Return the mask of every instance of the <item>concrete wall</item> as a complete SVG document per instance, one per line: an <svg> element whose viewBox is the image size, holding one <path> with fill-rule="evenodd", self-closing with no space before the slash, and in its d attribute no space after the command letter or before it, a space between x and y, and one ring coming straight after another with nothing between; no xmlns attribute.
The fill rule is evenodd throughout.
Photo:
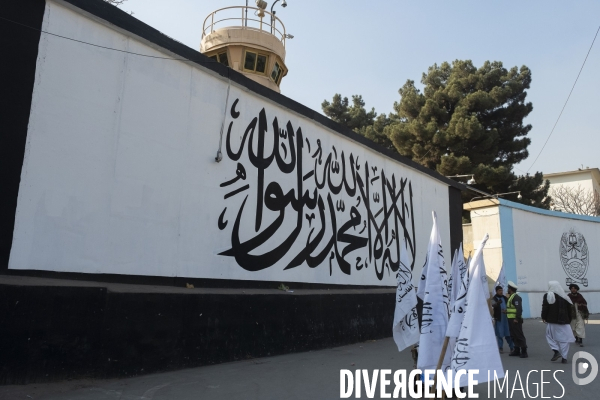
<svg viewBox="0 0 600 400"><path fill-rule="evenodd" d="M106 48L101 48L47 34L40 35L35 76L10 254L9 270L268 281L286 281L328 284L394 286L401 240L406 240L418 276L424 260L432 222L431 211L436 210L448 266L451 255L449 181L431 171L382 153L362 139L310 113L280 95L259 93L237 82L248 83L221 65L209 68L181 57L165 47L179 47L158 35L168 46L161 46L113 24L130 21L124 12L108 22L100 14L120 13L97 1L72 2L46 1L42 30ZM146 34L150 27L140 27L138 34ZM214 161L218 151L224 156L221 162Z"/></svg>
<svg viewBox="0 0 600 400"><path fill-rule="evenodd" d="M398 243L406 239L419 277L431 228L431 211L436 209L448 265L451 253L462 241L460 185L378 146L302 105L256 83L172 39L101 0L23 0L3 3L2 16L20 24L0 23L0 47L6 62L0 62L0 82L3 89L0 144L2 180L0 227L0 385L82 377L122 377L156 371L333 346L391 336L395 289L364 286L394 286ZM289 283L293 293L275 290L281 281ZM41 30L96 45L85 44L47 34ZM214 162L219 147L224 159ZM197 288L184 288L189 281Z"/></svg>
<svg viewBox="0 0 600 400"><path fill-rule="evenodd" d="M469 256L473 254L475 249L474 246L473 233L473 229L472 224L462 224L463 236L463 255L466 260Z"/></svg>
<svg viewBox="0 0 600 400"><path fill-rule="evenodd" d="M525 317L540 317L542 298L547 291L548 281L555 280L561 282L566 291L569 283L577 283L590 306L590 311L595 313L600 312L600 259L597 253L597 245L600 241L600 218L583 216L539 209L504 200L493 200L474 205L471 212L474 240L486 231L491 235L484 253L488 276L495 280L498 275L500 267L504 262L507 279L516 283L523 298Z"/></svg>
<svg viewBox="0 0 600 400"><path fill-rule="evenodd" d="M0 279L0 336L0 385L50 381L93 377L98 378L127 377L155 372L332 347L390 336L393 322L395 291L391 289L320 290L296 290L292 293L275 290L190 289L178 288L160 289L150 286L88 283L79 285L55 279L26 278L10 279Z"/></svg>
<svg viewBox="0 0 600 400"><path fill-rule="evenodd" d="M500 226L499 221L499 213L494 202L486 200L468 203L478 208L474 211L471 211L471 223L468 229L470 236L465 235L465 242L464 247L474 251L478 248L484 236L488 234L489 238L484 249L484 260L488 277L488 285L492 288L500 271L502 264L502 259L501 255L502 251ZM468 251L464 253L468 258Z"/></svg>

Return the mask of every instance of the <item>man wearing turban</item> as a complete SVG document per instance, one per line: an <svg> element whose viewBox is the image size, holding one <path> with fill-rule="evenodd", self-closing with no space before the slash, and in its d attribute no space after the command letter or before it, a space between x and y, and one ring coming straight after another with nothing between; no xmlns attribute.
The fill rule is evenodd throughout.
<svg viewBox="0 0 600 400"><path fill-rule="evenodd" d="M557 281L549 281L549 291L544 295L543 300L541 317L543 322L547 323L546 334L547 342L554 353L550 361L555 361L562 357L562 363L567 363L569 349L570 343L576 342L570 325L572 317L572 302L563 289Z"/></svg>

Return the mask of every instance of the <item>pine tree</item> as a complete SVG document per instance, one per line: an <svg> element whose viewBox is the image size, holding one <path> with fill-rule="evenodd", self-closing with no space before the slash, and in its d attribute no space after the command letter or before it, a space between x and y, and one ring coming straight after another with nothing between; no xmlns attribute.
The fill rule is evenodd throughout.
<svg viewBox="0 0 600 400"><path fill-rule="evenodd" d="M486 62L478 70L470 60L456 60L452 64L445 62L440 65L434 64L422 75L423 92L419 90L411 79L398 91L402 99L394 104L394 111L376 126L374 108L367 114L361 96L353 96L353 106L349 106L346 98L336 95L333 103L323 102L323 111L331 118L387 147L392 144L399 153L446 176L469 174L474 174L477 188L492 193L520 191L523 199L517 199L517 193L507 199L542 208L549 208L550 200L547 194L550 183L544 182L542 172L531 175L517 176L513 171L513 166L527 158L530 139L526 137L532 127L523 121L534 108L526 99L531 80L531 71L525 66L506 69L501 62ZM351 125L343 115L367 115L371 118L355 118ZM474 195L470 193L463 193L464 200L469 201Z"/></svg>

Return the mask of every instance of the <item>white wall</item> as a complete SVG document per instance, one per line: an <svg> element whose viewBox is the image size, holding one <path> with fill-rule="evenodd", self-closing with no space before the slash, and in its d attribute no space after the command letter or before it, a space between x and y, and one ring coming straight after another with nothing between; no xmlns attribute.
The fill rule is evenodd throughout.
<svg viewBox="0 0 600 400"><path fill-rule="evenodd" d="M367 285L395 285L395 274L389 266L398 260L399 241L407 237L414 244L415 276L419 277L432 224L431 211L436 209L448 266L450 241L447 186L431 177L407 167L260 96L232 84L227 98L228 82L201 67L183 62L144 57L94 47L42 34L9 268L55 271ZM165 57L169 55L58 3L48 2L43 29L63 36L136 53ZM335 194L345 168L346 186ZM228 142L233 152L241 151L238 161L226 151ZM215 156L221 145L224 160L215 163ZM281 132L274 137L273 122L277 121ZM324 175L332 181L319 189ZM224 121L224 132L220 146L220 131ZM258 146L264 131L264 146Z"/></svg>
<svg viewBox="0 0 600 400"><path fill-rule="evenodd" d="M515 209L513 213L515 248L519 273L519 284L522 290L531 291L547 291L547 284L549 280L556 280L566 285L566 279L576 280L563 266L561 259L569 260L574 257L581 258L587 256L589 261L583 263L588 265L587 272L579 278L587 278L588 283L586 287L593 290L600 290L600 267L598 263L598 243L600 243L600 223L548 216ZM580 239L579 234L583 236L586 245L580 240L572 246L562 242L563 234L569 235L572 231L576 239ZM570 249L570 253L565 255L564 252ZM585 288L579 280L578 285Z"/></svg>
<svg viewBox="0 0 600 400"><path fill-rule="evenodd" d="M477 250L486 234L490 236L483 251L486 273L488 277L488 284L492 293L502 266L502 249L501 234L499 218L499 210L497 206L484 207L471 212L471 238L472 242L468 244L473 249L473 253Z"/></svg>
<svg viewBox="0 0 600 400"><path fill-rule="evenodd" d="M598 254L600 239L600 218L569 218L570 214L546 212L542 213L531 212L520 209L512 209L514 233L514 247L518 283L520 291L529 293L531 316L537 318L540 314L543 294L548 291L548 281L555 280L560 282L566 291L570 281L576 283L581 287L581 292L590 304L590 312L600 312L600 267ZM573 243L569 245L569 237L571 233L575 234Z"/></svg>
<svg viewBox="0 0 600 400"><path fill-rule="evenodd" d="M517 284L523 301L523 315L527 318L540 318L542 299L548 288L548 281L555 280L560 282L567 293L570 282L578 284L593 313L600 313L600 267L597 246L600 241L600 218L544 210L500 199L497 204L482 201L471 203L469 207L472 222L473 244L478 247L478 237L489 234L489 239L484 250L484 257L489 284L496 281L502 265L504 265L506 277Z"/></svg>

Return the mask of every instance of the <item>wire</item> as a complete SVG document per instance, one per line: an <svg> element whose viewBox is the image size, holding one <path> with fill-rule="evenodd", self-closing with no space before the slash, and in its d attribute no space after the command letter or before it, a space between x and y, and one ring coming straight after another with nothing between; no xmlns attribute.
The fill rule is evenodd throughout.
<svg viewBox="0 0 600 400"><path fill-rule="evenodd" d="M14 21L0 16L0 19L16 24L29 29L49 35L72 41L84 44L91 46L105 49L125 53L145 57L149 58L169 60L180 61L191 61L186 58L181 58L165 57L149 55L118 49L105 46L99 45L68 37L49 32L36 28ZM217 63L219 62L209 59L208 63Z"/></svg>
<svg viewBox="0 0 600 400"><path fill-rule="evenodd" d="M45 31L5 18L0 16L0 19L16 24L29 29L64 39L91 46L114 51L150 58L159 59L181 61L190 61L188 58L177 58L156 56L132 52L128 51L95 44L71 38ZM220 162L222 157L221 153L223 132L226 114L227 113L229 96L231 85L231 80L229 74L230 70L228 68L227 73L228 84L225 105L225 111L220 133L219 148L217 154L216 161ZM206 62L218 62L211 59Z"/></svg>
<svg viewBox="0 0 600 400"><path fill-rule="evenodd" d="M231 81L228 73L228 84L227 93L226 97L225 104L224 114L220 131L219 147L215 158L215 161L220 162L222 159L222 143L225 121L226 123L226 117L228 109L228 104L231 85Z"/></svg>
<svg viewBox="0 0 600 400"><path fill-rule="evenodd" d="M566 100L556 121L542 148L538 154L534 161L528 169L527 172L528 173L540 156L549 140L553 133L562 114L569 100L581 73L590 53L596 39L600 30L600 25L591 44L591 45L586 56L578 74L576 79Z"/></svg>

